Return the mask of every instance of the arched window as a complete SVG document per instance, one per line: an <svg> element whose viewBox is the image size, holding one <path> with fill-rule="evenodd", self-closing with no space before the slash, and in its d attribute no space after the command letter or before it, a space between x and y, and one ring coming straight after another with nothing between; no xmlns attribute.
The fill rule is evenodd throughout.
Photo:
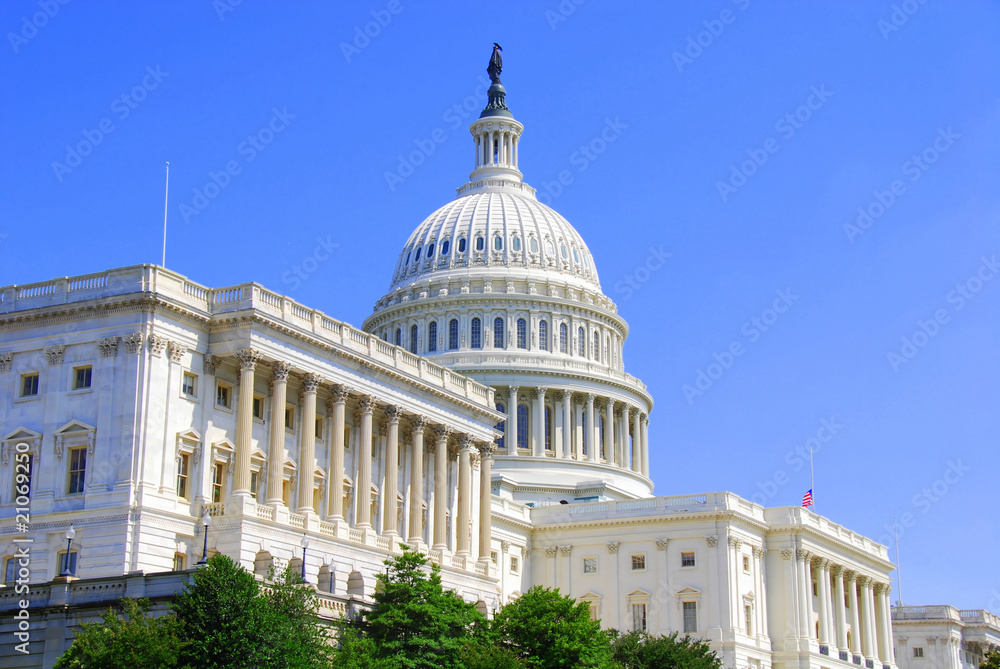
<svg viewBox="0 0 1000 669"><path fill-rule="evenodd" d="M521 241L518 236L514 236L512 240L512 250L516 252L521 252Z"/></svg>
<svg viewBox="0 0 1000 669"><path fill-rule="evenodd" d="M409 349L412 354L417 354L418 350L418 329L417 325L413 325L410 330L410 334Z"/></svg>
<svg viewBox="0 0 1000 669"><path fill-rule="evenodd" d="M545 351L549 351L549 345L548 322L542 319L539 323L539 348Z"/></svg>
<svg viewBox="0 0 1000 669"><path fill-rule="evenodd" d="M539 251L538 240L533 237L529 239L529 252L537 254Z"/></svg>
<svg viewBox="0 0 1000 669"><path fill-rule="evenodd" d="M600 346L599 333L594 331L593 342L593 358L599 361L600 357Z"/></svg>
<svg viewBox="0 0 1000 669"><path fill-rule="evenodd" d="M578 356L585 357L586 355L585 349L586 345L586 341L585 332L583 327L578 327Z"/></svg>
<svg viewBox="0 0 1000 669"><path fill-rule="evenodd" d="M493 330L494 341L493 342L494 348L498 348L502 349L505 348L504 325L504 320L501 316L494 319Z"/></svg>
<svg viewBox="0 0 1000 669"><path fill-rule="evenodd" d="M402 345L402 341L401 328L397 328L395 332L395 340L394 342L396 346L400 346Z"/></svg>
<svg viewBox="0 0 1000 669"><path fill-rule="evenodd" d="M464 237L459 240L458 245L458 252L461 253L466 253L467 241Z"/></svg>
<svg viewBox="0 0 1000 669"><path fill-rule="evenodd" d="M476 317L471 320L471 349L482 349L482 327L481 318Z"/></svg>
<svg viewBox="0 0 1000 669"><path fill-rule="evenodd" d="M504 444L505 426L506 420L502 420L496 424L495 429L501 433L501 436L498 442L498 451L503 452L505 448ZM506 409L504 403L496 403L495 407L497 412L506 414Z"/></svg>
<svg viewBox="0 0 1000 669"><path fill-rule="evenodd" d="M476 238L476 250L479 251L483 251L484 249L485 242L483 237L480 236Z"/></svg>
<svg viewBox="0 0 1000 669"><path fill-rule="evenodd" d="M435 248L435 244L436 243L432 242L428 245L427 250L428 248L427 253L426 255L428 259L432 258L434 256Z"/></svg>
<svg viewBox="0 0 1000 669"><path fill-rule="evenodd" d="M451 319L449 323L449 339L448 350L457 350L459 347L459 330L458 319Z"/></svg>
<svg viewBox="0 0 1000 669"><path fill-rule="evenodd" d="M411 251L407 253L406 258L404 265L408 265L410 261L412 251Z"/></svg>
<svg viewBox="0 0 1000 669"><path fill-rule="evenodd" d="M494 244L495 250L499 251L503 249L503 238L499 236L496 236L495 239Z"/></svg>
<svg viewBox="0 0 1000 669"><path fill-rule="evenodd" d="M559 329L559 351L562 353L567 353L568 328L566 324L562 322Z"/></svg>
<svg viewBox="0 0 1000 669"><path fill-rule="evenodd" d="M441 245L441 255L444 256L449 254L450 248L450 240L444 240Z"/></svg>
<svg viewBox="0 0 1000 669"><path fill-rule="evenodd" d="M552 424L552 411L550 406L546 406L544 411L545 417L545 451L552 451L552 438L551 430Z"/></svg>
<svg viewBox="0 0 1000 669"><path fill-rule="evenodd" d="M516 323L517 331L517 348L522 349L527 349L527 324L525 318L519 318Z"/></svg>
<svg viewBox="0 0 1000 669"><path fill-rule="evenodd" d="M436 321L432 321L428 326L428 346L427 348L428 352L437 352L437 325Z"/></svg>
<svg viewBox="0 0 1000 669"><path fill-rule="evenodd" d="M419 262L421 255L422 247L417 249L414 259L414 262Z"/></svg>
<svg viewBox="0 0 1000 669"><path fill-rule="evenodd" d="M519 404L517 408L517 445L518 449L528 449L528 408L526 404Z"/></svg>

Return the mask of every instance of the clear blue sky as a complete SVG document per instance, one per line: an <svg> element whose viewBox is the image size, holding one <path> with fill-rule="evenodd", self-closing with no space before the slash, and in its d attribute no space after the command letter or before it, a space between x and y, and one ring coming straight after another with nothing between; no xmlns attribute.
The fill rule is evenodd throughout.
<svg viewBox="0 0 1000 669"><path fill-rule="evenodd" d="M893 515L910 521L901 536L904 602L1000 609L996 481L1000 424L1000 278L994 265L1000 253L1000 6L988 1L924 2L844 2L561 2L524 3L271 3L210 0L162 3L3 2L0 209L0 284L25 283L160 259L165 160L172 164L168 267L214 287L254 280L358 326L387 287L400 246L425 216L452 198L473 165L465 98L476 111L486 102L482 82L493 40L503 44L508 105L525 125L520 162L527 181L552 196L561 171L570 183L549 201L578 228L596 257L603 286L631 327L625 362L654 394L652 472L659 495L728 490L770 505L799 505L810 479L799 457L816 437L815 498L822 515L889 544ZM413 151L421 164L387 179Z"/></svg>

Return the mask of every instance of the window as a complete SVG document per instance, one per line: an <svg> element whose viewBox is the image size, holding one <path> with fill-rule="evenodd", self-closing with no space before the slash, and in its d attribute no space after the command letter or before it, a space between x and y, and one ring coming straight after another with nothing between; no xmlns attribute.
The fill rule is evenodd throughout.
<svg viewBox="0 0 1000 669"><path fill-rule="evenodd" d="M459 240L458 245L458 252L461 253L466 253L467 241L464 237Z"/></svg>
<svg viewBox="0 0 1000 669"><path fill-rule="evenodd" d="M594 332L593 339L593 358L599 360L600 358L600 346L599 333Z"/></svg>
<svg viewBox="0 0 1000 669"><path fill-rule="evenodd" d="M539 247L538 242L536 238L533 237L529 239L529 249L531 253L537 254L539 251Z"/></svg>
<svg viewBox="0 0 1000 669"><path fill-rule="evenodd" d="M263 421L264 407L264 399L262 396L254 395L252 402L252 415L255 420Z"/></svg>
<svg viewBox="0 0 1000 669"><path fill-rule="evenodd" d="M324 419L321 417L317 417L315 420L315 426L314 435L316 439L321 440L323 439L324 431Z"/></svg>
<svg viewBox="0 0 1000 669"><path fill-rule="evenodd" d="M577 249L574 248L572 252L573 254L573 258L575 262L579 263L579 255Z"/></svg>
<svg viewBox="0 0 1000 669"><path fill-rule="evenodd" d="M539 328L538 332L539 336L539 348L545 351L549 351L549 345L548 322L542 319L539 323Z"/></svg>
<svg viewBox="0 0 1000 669"><path fill-rule="evenodd" d="M180 553L175 553L173 560L173 571L181 571L186 569L186 556Z"/></svg>
<svg viewBox="0 0 1000 669"><path fill-rule="evenodd" d="M752 627L752 606L749 604L745 604L744 608L745 626L745 631L748 636L753 634Z"/></svg>
<svg viewBox="0 0 1000 669"><path fill-rule="evenodd" d="M18 557L14 556L5 558L4 563L4 584L11 585L15 583L17 577L18 565Z"/></svg>
<svg viewBox="0 0 1000 669"><path fill-rule="evenodd" d="M559 351L562 353L567 353L567 349L568 329L566 323L561 323L559 329Z"/></svg>
<svg viewBox="0 0 1000 669"><path fill-rule="evenodd" d="M74 390L91 389L92 381L92 366L88 366L74 367Z"/></svg>
<svg viewBox="0 0 1000 669"><path fill-rule="evenodd" d="M605 417L600 414L598 424L596 428L598 432L599 452L598 457L603 458L605 457Z"/></svg>
<svg viewBox="0 0 1000 669"><path fill-rule="evenodd" d="M817 581L812 581L812 595L818 597L818 585Z"/></svg>
<svg viewBox="0 0 1000 669"><path fill-rule="evenodd" d="M188 372L184 372L182 376L182 393L189 397L196 397L197 383L197 375Z"/></svg>
<svg viewBox="0 0 1000 669"><path fill-rule="evenodd" d="M492 551L490 552L490 556L491 562L495 565L496 565L498 557L498 555L497 551Z"/></svg>
<svg viewBox="0 0 1000 669"><path fill-rule="evenodd" d="M590 601L589 604L590 620L596 623L599 619L599 606L598 602Z"/></svg>
<svg viewBox="0 0 1000 669"><path fill-rule="evenodd" d="M527 324L525 318L519 318L516 323L517 335L517 348L522 349L527 349Z"/></svg>
<svg viewBox="0 0 1000 669"><path fill-rule="evenodd" d="M75 576L77 569L77 551L73 550L69 551L69 559L67 565L67 552L63 550L58 553L57 573L61 574L66 571Z"/></svg>
<svg viewBox="0 0 1000 669"><path fill-rule="evenodd" d="M215 464L212 482L212 503L218 503L222 501L224 496L225 472L226 464L220 462Z"/></svg>
<svg viewBox="0 0 1000 669"><path fill-rule="evenodd" d="M512 250L515 252L521 252L521 242L520 237L514 236L512 240Z"/></svg>
<svg viewBox="0 0 1000 669"><path fill-rule="evenodd" d="M505 420L502 420L496 424L495 429L501 433L498 443L498 450L502 453L505 449L504 443L505 433ZM498 412L506 414L506 409L504 403L498 403L494 406Z"/></svg>
<svg viewBox="0 0 1000 669"><path fill-rule="evenodd" d="M499 236L496 236L494 242L494 246L495 250L500 251L503 249L503 238Z"/></svg>
<svg viewBox="0 0 1000 669"><path fill-rule="evenodd" d="M414 262L417 263L419 262L421 255L422 248L418 248L414 257Z"/></svg>
<svg viewBox="0 0 1000 669"><path fill-rule="evenodd" d="M646 631L646 603L634 603L632 606L633 630L642 632Z"/></svg>
<svg viewBox="0 0 1000 669"><path fill-rule="evenodd" d="M182 453L178 459L177 478L177 482L176 486L177 496L181 498L187 499L189 490L189 476L190 454Z"/></svg>
<svg viewBox="0 0 1000 669"><path fill-rule="evenodd" d="M21 375L21 397L33 397L38 395L39 389L39 373L30 373Z"/></svg>
<svg viewBox="0 0 1000 669"><path fill-rule="evenodd" d="M231 409L231 387L222 383L217 383L216 406L222 408L227 409Z"/></svg>
<svg viewBox="0 0 1000 669"><path fill-rule="evenodd" d="M582 424L582 451L584 455L588 455L588 442L587 438L588 430L588 416L586 411L583 411L581 420Z"/></svg>
<svg viewBox="0 0 1000 669"><path fill-rule="evenodd" d="M397 328L395 332L395 338L394 343L397 347L402 345L401 341L401 329Z"/></svg>
<svg viewBox="0 0 1000 669"><path fill-rule="evenodd" d="M691 601L682 602L683 614L683 633L697 633L697 602Z"/></svg>
<svg viewBox="0 0 1000 669"><path fill-rule="evenodd" d="M560 244L560 252L561 256L564 260L568 259L568 255L567 248L564 244Z"/></svg>
<svg viewBox="0 0 1000 669"><path fill-rule="evenodd" d="M484 238L482 237L477 237L476 240L476 250L479 251L483 251L484 249Z"/></svg>
<svg viewBox="0 0 1000 669"><path fill-rule="evenodd" d="M583 327L578 327L578 356L582 357L586 357L585 347L586 345L585 332Z"/></svg>
<svg viewBox="0 0 1000 669"><path fill-rule="evenodd" d="M291 406L286 406L285 410L284 421L284 426L287 431L294 432L295 428L295 407Z"/></svg>
<svg viewBox="0 0 1000 669"><path fill-rule="evenodd" d="M646 568L646 562L644 553L637 555L631 555L631 567L632 571L644 571Z"/></svg>
<svg viewBox="0 0 1000 669"><path fill-rule="evenodd" d="M552 411L550 406L546 406L544 410L545 418L545 451L552 451Z"/></svg>
<svg viewBox="0 0 1000 669"><path fill-rule="evenodd" d="M583 558L583 574L593 574L597 573L598 569L598 558L594 557Z"/></svg>
<svg viewBox="0 0 1000 669"><path fill-rule="evenodd" d="M449 321L448 350L457 350L459 347L459 340L458 319L452 319Z"/></svg>
<svg viewBox="0 0 1000 669"><path fill-rule="evenodd" d="M494 343L493 341L494 348L498 348L502 349L505 348L504 325L504 320L501 316L494 319L494 327L493 325L494 333Z"/></svg>
<svg viewBox="0 0 1000 669"><path fill-rule="evenodd" d="M922 647L914 647L913 650L913 657L916 658L923 658L924 656L924 648Z"/></svg>
<svg viewBox="0 0 1000 669"><path fill-rule="evenodd" d="M482 349L482 323L480 318L477 317L472 319L471 326L471 349Z"/></svg>
<svg viewBox="0 0 1000 669"><path fill-rule="evenodd" d="M257 500L259 484L260 476L259 470L252 470L250 477L250 490L251 496Z"/></svg>
<svg viewBox="0 0 1000 669"><path fill-rule="evenodd" d="M681 567L696 567L695 555L695 551L686 551L681 553Z"/></svg>
<svg viewBox="0 0 1000 669"><path fill-rule="evenodd" d="M436 243L432 242L428 245L427 250L426 257L429 259L433 257L435 250L435 244Z"/></svg>
<svg viewBox="0 0 1000 669"><path fill-rule="evenodd" d="M513 575L519 573L519 558L515 556L510 556L510 571Z"/></svg>
<svg viewBox="0 0 1000 669"><path fill-rule="evenodd" d="M87 451L85 447L69 449L69 494L78 494L84 492Z"/></svg>
<svg viewBox="0 0 1000 669"><path fill-rule="evenodd" d="M410 334L409 349L412 354L417 354L418 350L418 329L417 325L412 325L410 329Z"/></svg>
<svg viewBox="0 0 1000 669"><path fill-rule="evenodd" d="M528 449L528 406L520 403L517 407L517 449Z"/></svg>
<svg viewBox="0 0 1000 669"><path fill-rule="evenodd" d="M432 321L428 326L428 346L427 348L428 352L437 352L437 325L436 321Z"/></svg>
<svg viewBox="0 0 1000 669"><path fill-rule="evenodd" d="M33 461L30 453L17 452L14 457L15 463L13 469L14 473L11 500L13 501L20 497L30 497Z"/></svg>
<svg viewBox="0 0 1000 669"><path fill-rule="evenodd" d="M282 499L285 506L291 507L291 502L292 486L290 478L284 478L282 484Z"/></svg>
<svg viewBox="0 0 1000 669"><path fill-rule="evenodd" d="M750 559L748 555L742 555L743 572L750 574Z"/></svg>

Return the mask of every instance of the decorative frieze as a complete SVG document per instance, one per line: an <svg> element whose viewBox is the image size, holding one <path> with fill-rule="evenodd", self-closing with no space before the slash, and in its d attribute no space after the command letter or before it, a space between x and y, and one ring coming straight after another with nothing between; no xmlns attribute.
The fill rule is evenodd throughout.
<svg viewBox="0 0 1000 669"><path fill-rule="evenodd" d="M54 345L45 348L45 354L48 360L49 366L61 365L64 357L65 345Z"/></svg>
<svg viewBox="0 0 1000 669"><path fill-rule="evenodd" d="M118 349L119 337L111 337L107 338L103 338L98 341L98 346L103 358L112 358L116 357Z"/></svg>

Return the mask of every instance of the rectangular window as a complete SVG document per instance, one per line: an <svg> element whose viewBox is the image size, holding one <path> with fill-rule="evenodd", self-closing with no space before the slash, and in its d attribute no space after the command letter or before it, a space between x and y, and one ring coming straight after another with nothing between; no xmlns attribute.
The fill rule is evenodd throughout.
<svg viewBox="0 0 1000 669"><path fill-rule="evenodd" d="M315 431L314 435L316 439L321 440L323 439L324 427L324 419L318 416L315 421ZM402 452L403 448L398 451Z"/></svg>
<svg viewBox="0 0 1000 669"><path fill-rule="evenodd" d="M924 648L922 647L914 647L913 650L913 657L916 658L923 658L924 656Z"/></svg>
<svg viewBox="0 0 1000 669"><path fill-rule="evenodd" d="M290 479L284 479L282 483L282 496L283 502L286 507L291 507L291 483Z"/></svg>
<svg viewBox="0 0 1000 669"><path fill-rule="evenodd" d="M258 421L263 421L264 417L264 399L262 396L254 395L252 402L252 418Z"/></svg>
<svg viewBox="0 0 1000 669"><path fill-rule="evenodd" d="M67 571L71 575L76 575L77 567L77 551L70 551L69 555L68 566L67 564L66 551L64 550L59 552L58 557L58 573L61 574Z"/></svg>
<svg viewBox="0 0 1000 669"><path fill-rule="evenodd" d="M216 406L226 409L231 409L231 387L221 383L217 383Z"/></svg>
<svg viewBox="0 0 1000 669"><path fill-rule="evenodd" d="M631 555L631 567L632 571L644 571L646 568L645 554L639 555Z"/></svg>
<svg viewBox="0 0 1000 669"><path fill-rule="evenodd" d="M193 398L196 397L197 385L197 375L188 372L184 372L182 376L182 392L185 396Z"/></svg>
<svg viewBox="0 0 1000 669"><path fill-rule="evenodd" d="M591 621L596 622L599 620L599 606L597 602L589 602L590 618Z"/></svg>
<svg viewBox="0 0 1000 669"><path fill-rule="evenodd" d="M189 490L189 476L190 454L182 453L178 459L177 482L177 496L183 498L187 499Z"/></svg>
<svg viewBox="0 0 1000 669"><path fill-rule="evenodd" d="M682 602L683 610L683 633L697 633L697 602Z"/></svg>
<svg viewBox="0 0 1000 669"><path fill-rule="evenodd" d="M818 584L815 580L812 583L812 592L813 596L818 596Z"/></svg>
<svg viewBox="0 0 1000 669"><path fill-rule="evenodd" d="M14 457L15 461L13 471L12 501L19 497L30 497L33 461L30 453L16 453Z"/></svg>
<svg viewBox="0 0 1000 669"><path fill-rule="evenodd" d="M584 558L583 563L583 574L590 574L597 573L598 569L598 558L594 557L590 557L588 558Z"/></svg>
<svg viewBox="0 0 1000 669"><path fill-rule="evenodd" d="M75 448L69 450L69 494L78 494L84 492L87 451L85 447Z"/></svg>
<svg viewBox="0 0 1000 669"><path fill-rule="evenodd" d="M294 425L295 411L294 407L288 406L285 410L284 425L286 430L294 432Z"/></svg>
<svg viewBox="0 0 1000 669"><path fill-rule="evenodd" d="M518 557L511 556L510 561L510 572L513 574L517 574L519 570L519 561Z"/></svg>
<svg viewBox="0 0 1000 669"><path fill-rule="evenodd" d="M8 585L13 585L17 577L17 572L18 564L17 566L18 557L6 557L4 563L4 583Z"/></svg>
<svg viewBox="0 0 1000 669"><path fill-rule="evenodd" d="M696 567L695 555L695 551L686 551L681 553L681 567Z"/></svg>
<svg viewBox="0 0 1000 669"><path fill-rule="evenodd" d="M745 624L745 628L747 636L752 635L752 609L751 605L747 604L744 608Z"/></svg>
<svg viewBox="0 0 1000 669"><path fill-rule="evenodd" d="M313 491L313 511L316 512L321 508L321 492L319 487L315 487Z"/></svg>
<svg viewBox="0 0 1000 669"><path fill-rule="evenodd" d="M218 503L222 501L224 496L224 491L226 464L221 462L215 464L213 473L212 490L212 499L213 503Z"/></svg>
<svg viewBox="0 0 1000 669"><path fill-rule="evenodd" d="M21 374L21 397L33 397L38 395L39 389L39 373Z"/></svg>
<svg viewBox="0 0 1000 669"><path fill-rule="evenodd" d="M177 552L174 556L173 565L173 571L183 571L186 567L186 556Z"/></svg>
<svg viewBox="0 0 1000 669"><path fill-rule="evenodd" d="M497 563L498 555L497 551L491 551L490 554L490 558L493 564L496 565Z"/></svg>
<svg viewBox="0 0 1000 669"><path fill-rule="evenodd" d="M253 469L251 472L250 491L253 498L257 499L259 483L259 471Z"/></svg>
<svg viewBox="0 0 1000 669"><path fill-rule="evenodd" d="M92 382L92 367L88 365L74 368L74 390L88 389L91 388Z"/></svg>
<svg viewBox="0 0 1000 669"><path fill-rule="evenodd" d="M746 573L750 573L750 560L749 556L744 555L742 556L743 570Z"/></svg>
<svg viewBox="0 0 1000 669"><path fill-rule="evenodd" d="M633 631L646 632L646 603L640 603L638 604L632 604Z"/></svg>

